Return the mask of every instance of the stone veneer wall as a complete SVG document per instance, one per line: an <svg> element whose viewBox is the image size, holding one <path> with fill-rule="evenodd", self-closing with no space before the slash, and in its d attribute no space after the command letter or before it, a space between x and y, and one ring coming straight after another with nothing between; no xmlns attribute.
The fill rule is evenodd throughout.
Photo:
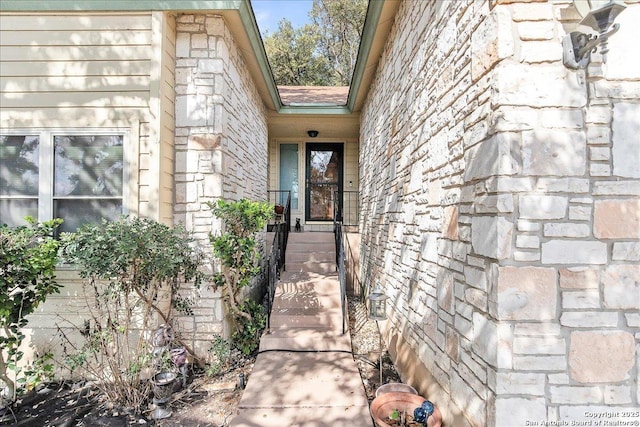
<svg viewBox="0 0 640 427"><path fill-rule="evenodd" d="M214 218L205 203L223 198L227 200L249 199L254 200L266 200L267 168L267 126L266 111L238 48L221 16L211 15L188 14L177 16L176 59L176 136L175 140L176 154L175 179L176 191L174 217L176 223L182 223L195 234L205 251L210 252L207 233L221 231L221 223ZM224 310L219 293L203 289L195 316L183 317L180 322L183 333L191 334L195 346L202 351L208 349L213 333L225 333Z"/></svg>
<svg viewBox="0 0 640 427"><path fill-rule="evenodd" d="M636 421L640 402L640 120L640 66L630 40L639 40L640 4L633 0L619 18L622 28L611 40L608 66L600 67L598 54L588 72L567 70L562 63L561 38L576 29L578 17L570 1L402 1L362 115L360 163L362 215L361 275L366 284L380 281L390 300L385 335L400 370L443 409L450 426L459 406L472 426L567 425L617 413L620 421ZM419 363L433 376L425 380L413 375ZM400 351L403 342L411 351Z"/></svg>

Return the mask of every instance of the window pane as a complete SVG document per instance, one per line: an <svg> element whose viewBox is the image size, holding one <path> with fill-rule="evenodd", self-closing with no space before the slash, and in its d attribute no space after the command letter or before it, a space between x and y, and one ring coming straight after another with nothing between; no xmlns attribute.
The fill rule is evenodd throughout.
<svg viewBox="0 0 640 427"><path fill-rule="evenodd" d="M38 196L38 186L39 138L36 136L11 136L5 135L0 137L0 195L17 195Z"/></svg>
<svg viewBox="0 0 640 427"><path fill-rule="evenodd" d="M59 228L59 232L75 232L81 226L86 223L98 223L103 218L110 220L117 219L122 213L122 200L56 200L54 203L54 218L60 218L64 219L64 223Z"/></svg>
<svg viewBox="0 0 640 427"><path fill-rule="evenodd" d="M119 135L101 135L99 136L58 136L54 138L55 161L54 165L55 175L54 196L89 196L93 195L102 196L121 196L123 185L123 137Z"/></svg>
<svg viewBox="0 0 640 427"><path fill-rule="evenodd" d="M282 144L280 147L280 190L291 190L291 209L298 209L299 186L298 185L298 144ZM285 200L280 200L279 204L284 205L286 202L286 194L282 194L281 197Z"/></svg>
<svg viewBox="0 0 640 427"><path fill-rule="evenodd" d="M0 199L0 224L5 224L11 227L23 225L27 225L27 224L23 217L30 216L36 220L38 217L38 210L37 199L26 200L22 199L20 200Z"/></svg>

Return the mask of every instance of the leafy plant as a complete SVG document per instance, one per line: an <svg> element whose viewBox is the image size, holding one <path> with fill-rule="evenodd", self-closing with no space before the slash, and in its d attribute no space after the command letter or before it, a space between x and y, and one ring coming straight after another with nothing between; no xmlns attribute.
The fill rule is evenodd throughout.
<svg viewBox="0 0 640 427"><path fill-rule="evenodd" d="M231 353L231 343L220 335L216 334L209 349L210 356L210 362L206 371L207 376L213 376L218 374L224 370L228 366Z"/></svg>
<svg viewBox="0 0 640 427"><path fill-rule="evenodd" d="M3 332L0 336L0 380L6 384L8 391L8 397L12 402L16 396L16 383L9 377L8 369L12 369L17 377L18 363L24 355L19 348L25 336L22 331L28 322L27 317L51 294L59 292L59 286L55 280L55 268L59 242L53 238L54 231L63 221L58 219L38 224L31 218L26 218L29 225L15 228L4 226L0 227L0 322Z"/></svg>
<svg viewBox="0 0 640 427"><path fill-rule="evenodd" d="M224 225L223 233L219 235L210 234L209 238L212 245L214 256L221 261L221 271L213 276L214 287L221 290L222 296L239 331L244 325L237 320L244 317L249 323L252 319L251 313L242 305L241 296L241 290L251 284L256 275L260 272L259 255L255 235L264 229L269 218L273 217L273 206L265 202L258 202L241 199L243 200L229 202L221 200L216 203L207 203L214 215L222 220Z"/></svg>
<svg viewBox="0 0 640 427"><path fill-rule="evenodd" d="M172 228L149 219L123 217L118 220L84 225L76 233L63 236L63 261L77 265L84 282L85 295L91 323L82 332L85 339L81 346L77 346L69 339L64 340L68 366L74 369L81 367L98 380L103 392L112 403L139 410L149 394L149 383L143 379L153 368L151 332L158 324L171 325L173 311L190 314L194 300L181 295L179 291L184 283L191 282L196 288L200 286L203 276L199 269L203 257L193 244L193 240L183 227ZM194 352L182 342L181 344L196 358Z"/></svg>
<svg viewBox="0 0 640 427"><path fill-rule="evenodd" d="M263 306L252 300L246 300L241 307L242 311L249 313L251 317L250 319L240 318L241 327L232 336L232 341L235 347L243 353L248 355L257 350L259 343L259 339L266 325L266 320L267 316Z"/></svg>
<svg viewBox="0 0 640 427"><path fill-rule="evenodd" d="M53 355L50 351L38 356L33 362L24 368L22 377L18 378L17 383L22 385L23 389L26 391L33 389L39 385L51 381L54 377L54 372Z"/></svg>

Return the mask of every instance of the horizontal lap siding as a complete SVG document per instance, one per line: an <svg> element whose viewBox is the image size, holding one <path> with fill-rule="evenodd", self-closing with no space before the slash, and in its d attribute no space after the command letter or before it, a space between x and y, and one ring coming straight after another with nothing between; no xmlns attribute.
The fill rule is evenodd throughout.
<svg viewBox="0 0 640 427"><path fill-rule="evenodd" d="M151 13L120 15L42 15L38 16L6 14L0 15L0 125L4 128L33 127L130 127L135 120L149 121L150 95L150 83L153 59Z"/></svg>

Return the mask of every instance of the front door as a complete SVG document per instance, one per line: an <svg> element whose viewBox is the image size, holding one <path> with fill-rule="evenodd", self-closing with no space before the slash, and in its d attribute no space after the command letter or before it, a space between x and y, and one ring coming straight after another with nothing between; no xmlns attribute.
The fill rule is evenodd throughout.
<svg viewBox="0 0 640 427"><path fill-rule="evenodd" d="M343 157L343 144L315 143L306 145L306 221L333 221L335 191L342 191Z"/></svg>

